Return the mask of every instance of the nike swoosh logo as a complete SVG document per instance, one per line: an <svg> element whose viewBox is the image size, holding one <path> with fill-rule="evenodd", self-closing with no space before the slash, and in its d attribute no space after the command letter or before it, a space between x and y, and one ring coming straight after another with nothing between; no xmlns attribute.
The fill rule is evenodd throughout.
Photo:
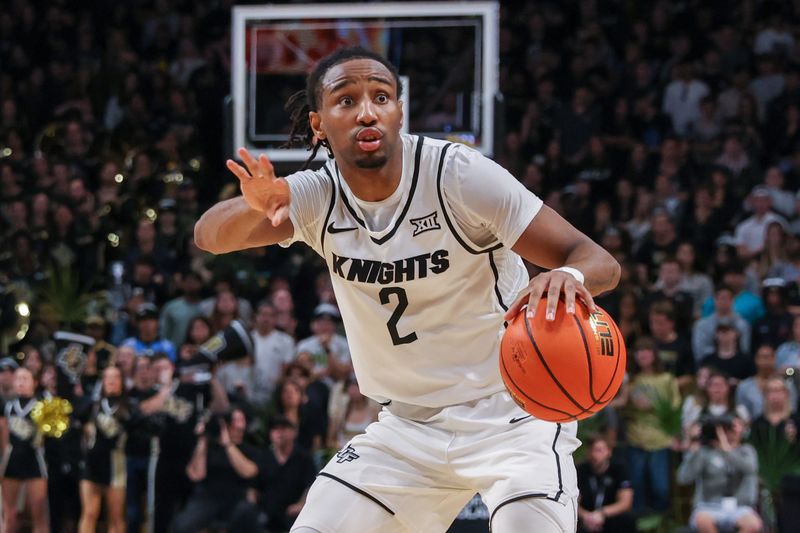
<svg viewBox="0 0 800 533"><path fill-rule="evenodd" d="M358 228L354 227L340 228L334 227L334 223L333 221L328 225L327 229L328 233L332 234L351 231L354 231Z"/></svg>
<svg viewBox="0 0 800 533"><path fill-rule="evenodd" d="M532 417L532 415L529 415L525 416L512 418L509 422L511 424L513 424Z"/></svg>

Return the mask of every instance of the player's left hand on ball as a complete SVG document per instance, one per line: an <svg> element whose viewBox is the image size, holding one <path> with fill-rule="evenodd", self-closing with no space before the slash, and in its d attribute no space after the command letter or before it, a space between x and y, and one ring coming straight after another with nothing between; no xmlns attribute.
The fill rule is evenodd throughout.
<svg viewBox="0 0 800 533"><path fill-rule="evenodd" d="M570 274L562 271L548 271L540 274L533 278L528 285L520 294L504 316L505 320L511 320L518 314L523 305L527 304L527 317L532 318L535 314L540 299L546 296L547 300L546 313L546 320L555 320L556 309L559 303L560 295L563 293L567 313L574 314L576 298L580 298L586 306L590 313L596 312L596 307L592 296L587 288Z"/></svg>

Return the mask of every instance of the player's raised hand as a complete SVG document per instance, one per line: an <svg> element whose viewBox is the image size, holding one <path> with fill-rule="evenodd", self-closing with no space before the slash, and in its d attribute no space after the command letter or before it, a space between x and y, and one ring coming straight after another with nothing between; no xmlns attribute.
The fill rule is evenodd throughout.
<svg viewBox="0 0 800 533"><path fill-rule="evenodd" d="M256 159L244 148L240 148L238 152L245 167L229 159L226 164L227 168L239 179L241 191L246 202L253 209L264 213L271 221L273 226L277 226L287 219L289 214L290 194L289 186L285 179L276 177L273 166L267 157L262 154Z"/></svg>

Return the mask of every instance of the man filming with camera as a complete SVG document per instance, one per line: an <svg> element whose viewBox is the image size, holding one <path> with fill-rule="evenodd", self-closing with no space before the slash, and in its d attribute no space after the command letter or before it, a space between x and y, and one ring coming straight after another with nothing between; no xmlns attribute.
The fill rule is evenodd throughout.
<svg viewBox="0 0 800 533"><path fill-rule="evenodd" d="M756 533L762 531L763 523L753 508L756 504L758 492L758 463L756 451L752 446L741 442L744 425L738 417L723 416L719 417L707 417L701 420L699 432L693 432L687 451L677 473L677 481L682 484L695 483L694 509L689 524L700 533L714 533L718 531L737 531L741 533Z"/></svg>
<svg viewBox="0 0 800 533"><path fill-rule="evenodd" d="M244 411L235 407L227 415L214 415L204 424L198 424L199 437L191 460L187 468L187 476L196 483L194 493L183 510L175 517L174 532L179 533L194 533L215 522L223 523L230 531L246 533L259 531L257 507L248 499L247 494L258 474L258 450L243 442L247 421Z"/></svg>

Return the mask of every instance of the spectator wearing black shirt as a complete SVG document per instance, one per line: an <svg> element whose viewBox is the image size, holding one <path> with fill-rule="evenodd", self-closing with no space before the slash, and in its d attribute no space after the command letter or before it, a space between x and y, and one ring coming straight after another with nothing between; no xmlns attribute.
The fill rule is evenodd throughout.
<svg viewBox="0 0 800 533"><path fill-rule="evenodd" d="M668 301L673 305L673 317L676 323L676 328L683 334L688 333L692 323L694 302L692 295L682 289L682 273L680 264L674 256L666 256L659 267L657 280L647 299L648 308L658 302Z"/></svg>
<svg viewBox="0 0 800 533"><path fill-rule="evenodd" d="M228 416L213 415L207 424L200 426L201 432L187 469L187 476L196 484L193 493L186 506L175 518L174 533L193 533L218 522L224 523L229 531L244 532L259 531L256 506L248 500L248 492L259 473L257 449L243 442L247 425L246 415L242 409L234 408Z"/></svg>
<svg viewBox="0 0 800 533"><path fill-rule="evenodd" d="M740 350L738 330L730 320L722 319L717 323L716 334L716 350L702 361L701 366L710 366L737 381L743 380L755 374L756 370L752 357Z"/></svg>
<svg viewBox="0 0 800 533"><path fill-rule="evenodd" d="M670 301L662 301L651 305L649 312L649 324L651 335L655 343L657 356L663 364L665 369L676 376L681 390L687 390L693 382L695 366L690 342L687 336L676 331L676 323L674 307Z"/></svg>
<svg viewBox="0 0 800 533"><path fill-rule="evenodd" d="M611 461L612 450L608 442L603 437L593 436L587 439L587 460L577 467L577 475L580 494L578 513L580 522L578 531L582 533L634 533L637 529L632 515L633 491L631 482L624 467Z"/></svg>
<svg viewBox="0 0 800 533"><path fill-rule="evenodd" d="M753 346L759 346L763 344L768 344L776 348L781 344L788 341L792 334L793 315L788 312L786 304L785 280L778 278L767 278L762 283L762 295L766 310L766 314L757 320L753 326L752 333L752 340Z"/></svg>
<svg viewBox="0 0 800 533"><path fill-rule="evenodd" d="M125 452L127 464L126 507L127 528L133 532L139 532L143 515L143 504L148 488L150 464L154 446L152 428L142 416L135 423L130 425L130 431L125 444ZM156 395L158 391L154 385L155 377L152 371L150 358L144 357L138 357L135 362L134 375L134 386L128 392L128 402L132 409L138 410L143 402Z"/></svg>
<svg viewBox="0 0 800 533"><path fill-rule="evenodd" d="M665 258L669 256L674 256L677 250L678 240L674 222L666 210L658 208L652 213L651 220L650 232L645 238L636 253L635 259L639 266L639 277L643 280L649 280L651 275L655 274Z"/></svg>
<svg viewBox="0 0 800 533"><path fill-rule="evenodd" d="M758 448L776 440L784 442L793 448L795 452L800 452L800 445L798 441L798 427L800 427L800 420L790 401L790 393L787 383L783 377L775 376L767 380L764 389L764 411L752 423L750 437L752 444Z"/></svg>
<svg viewBox="0 0 800 533"><path fill-rule="evenodd" d="M303 507L307 492L316 477L317 471L313 459L309 453L296 445L297 426L286 417L278 416L271 422L270 435L271 446L264 455L260 473L262 498L261 506L266 512L268 519L267 529L271 532L283 532L289 529Z"/></svg>

